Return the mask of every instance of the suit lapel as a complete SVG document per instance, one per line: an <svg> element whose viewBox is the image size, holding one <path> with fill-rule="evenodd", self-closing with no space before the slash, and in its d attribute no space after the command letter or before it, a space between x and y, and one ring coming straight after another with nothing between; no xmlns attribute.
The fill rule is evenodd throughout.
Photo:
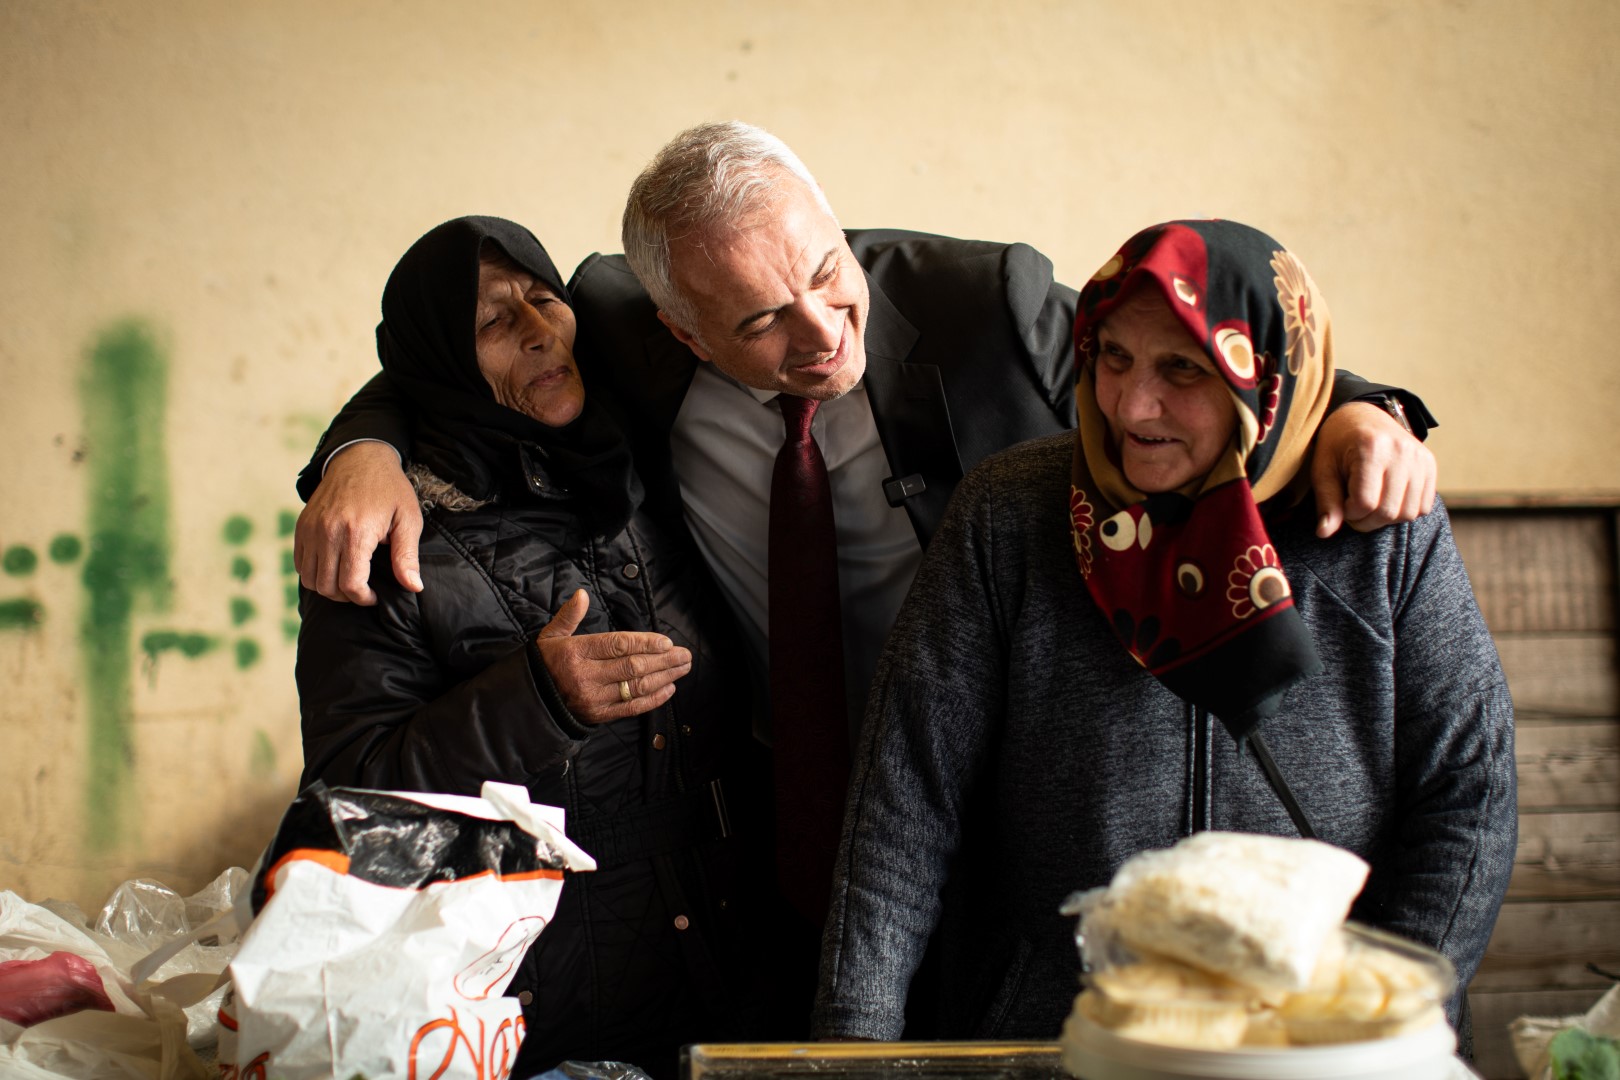
<svg viewBox="0 0 1620 1080"><path fill-rule="evenodd" d="M919 335L868 274L871 303L866 331L867 366L865 384L877 427L894 479L921 476L925 489L903 501L920 542L925 546L940 522L949 494L963 475L942 380L938 366L907 361Z"/></svg>

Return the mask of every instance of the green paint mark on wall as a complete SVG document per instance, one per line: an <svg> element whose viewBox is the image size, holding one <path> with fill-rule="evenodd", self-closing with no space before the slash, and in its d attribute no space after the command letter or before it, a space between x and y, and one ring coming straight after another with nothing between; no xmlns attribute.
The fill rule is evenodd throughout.
<svg viewBox="0 0 1620 1080"><path fill-rule="evenodd" d="M163 652L175 651L188 658L195 659L219 645L219 639L200 633L169 630L154 630L142 636L142 649L147 655L149 662L155 662Z"/></svg>
<svg viewBox="0 0 1620 1080"><path fill-rule="evenodd" d="M297 618L284 618L282 621L282 629L284 640L288 642L296 642L299 636L301 623Z"/></svg>
<svg viewBox="0 0 1620 1080"><path fill-rule="evenodd" d="M223 530L223 535L226 542L236 546L243 543L251 536L253 529L251 521L243 515L232 515L225 523Z"/></svg>
<svg viewBox="0 0 1620 1080"><path fill-rule="evenodd" d="M239 581L246 582L251 576L253 572L252 562L244 556L237 556L232 559L230 571L232 577Z"/></svg>
<svg viewBox="0 0 1620 1080"><path fill-rule="evenodd" d="M284 586L284 602L286 608L297 611L299 603L299 586L295 583Z"/></svg>
<svg viewBox="0 0 1620 1080"><path fill-rule="evenodd" d="M167 608L173 586L169 574L169 503L164 442L167 362L150 327L133 317L104 327L87 351L79 389L87 443L88 551L81 577L87 594L80 630L88 727L88 762L85 776L86 840L93 851L109 851L120 842L134 751L132 736L132 619L138 607L159 612Z"/></svg>
<svg viewBox="0 0 1620 1080"><path fill-rule="evenodd" d="M41 625L44 619L43 607L32 599L20 598L0 601L0 630L32 630Z"/></svg>
<svg viewBox="0 0 1620 1080"><path fill-rule="evenodd" d="M230 617L233 626L241 626L256 615L256 607L250 599L238 596L230 599Z"/></svg>
<svg viewBox="0 0 1620 1080"><path fill-rule="evenodd" d="M236 641L235 646L236 663L238 668L244 670L256 664L260 658L262 650L257 641L249 638L241 638Z"/></svg>
<svg viewBox="0 0 1620 1080"><path fill-rule="evenodd" d="M18 577L28 576L34 572L38 563L38 556L31 548L21 545L13 545L5 550L0 557L0 568L8 575Z"/></svg>
<svg viewBox="0 0 1620 1080"><path fill-rule="evenodd" d="M292 549L284 549L282 552L281 570L283 575L294 575L297 571L294 559L294 553Z"/></svg>
<svg viewBox="0 0 1620 1080"><path fill-rule="evenodd" d="M307 458L328 426L328 419L324 414L312 413L299 413L284 416L282 435L285 448L298 456Z"/></svg>
<svg viewBox="0 0 1620 1080"><path fill-rule="evenodd" d="M83 542L76 536L64 533L58 535L51 540L48 550L49 556L53 562L63 566L78 559L83 551Z"/></svg>
<svg viewBox="0 0 1620 1080"><path fill-rule="evenodd" d="M274 747L266 733L260 729L255 731L249 764L251 773L256 778L267 778L274 773L276 758Z"/></svg>
<svg viewBox="0 0 1620 1080"><path fill-rule="evenodd" d="M284 538L292 536L295 530L297 515L295 511L284 509L279 512L278 517L277 533L279 537Z"/></svg>

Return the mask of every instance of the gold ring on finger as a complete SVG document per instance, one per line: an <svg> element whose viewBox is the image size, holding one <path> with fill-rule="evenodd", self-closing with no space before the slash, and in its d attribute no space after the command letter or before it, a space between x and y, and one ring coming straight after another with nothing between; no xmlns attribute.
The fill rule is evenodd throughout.
<svg viewBox="0 0 1620 1080"><path fill-rule="evenodd" d="M628 680L621 680L618 684L619 694L621 702L628 703L633 699Z"/></svg>

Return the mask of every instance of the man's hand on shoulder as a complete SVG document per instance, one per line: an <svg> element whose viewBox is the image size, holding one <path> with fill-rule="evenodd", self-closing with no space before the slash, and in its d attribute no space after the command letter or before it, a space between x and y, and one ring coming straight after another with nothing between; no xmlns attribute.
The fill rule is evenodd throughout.
<svg viewBox="0 0 1620 1080"><path fill-rule="evenodd" d="M1318 512L1318 536L1329 537L1345 524L1358 531L1372 531L1389 524L1412 521L1433 510L1438 465L1431 451L1384 410L1368 402L1351 402L1327 415L1320 428L1311 467Z"/></svg>
<svg viewBox="0 0 1620 1080"><path fill-rule="evenodd" d="M367 441L343 448L332 457L321 481L297 520L293 556L302 586L331 600L373 606L378 600L369 583L372 556L379 543L388 543L395 577L404 588L417 593L423 589L417 560L422 518L415 491L401 469L398 453L386 443Z"/></svg>

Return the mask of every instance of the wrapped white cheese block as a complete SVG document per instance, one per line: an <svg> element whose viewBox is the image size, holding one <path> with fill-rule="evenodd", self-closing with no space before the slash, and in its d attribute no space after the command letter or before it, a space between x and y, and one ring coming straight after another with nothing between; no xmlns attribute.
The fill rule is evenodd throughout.
<svg viewBox="0 0 1620 1080"><path fill-rule="evenodd" d="M1139 953L1168 957L1262 990L1290 991L1307 988L1325 944L1336 936L1368 873L1368 865L1354 853L1317 841L1211 831L1190 836L1172 848L1135 855L1120 868L1108 889L1091 903L1084 924L1088 950L1120 944Z"/></svg>

